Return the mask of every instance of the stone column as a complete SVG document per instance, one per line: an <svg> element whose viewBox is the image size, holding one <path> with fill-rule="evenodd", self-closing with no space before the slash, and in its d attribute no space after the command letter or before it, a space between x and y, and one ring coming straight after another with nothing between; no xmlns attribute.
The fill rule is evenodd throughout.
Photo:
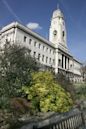
<svg viewBox="0 0 86 129"><path fill-rule="evenodd" d="M66 56L66 70L68 70L68 58Z"/></svg>
<svg viewBox="0 0 86 129"><path fill-rule="evenodd" d="M68 59L68 70L69 68L69 57Z"/></svg>
<svg viewBox="0 0 86 129"><path fill-rule="evenodd" d="M63 58L63 67L65 70L65 55Z"/></svg>
<svg viewBox="0 0 86 129"><path fill-rule="evenodd" d="M63 67L63 59L64 57L62 53L62 55L62 69Z"/></svg>
<svg viewBox="0 0 86 129"><path fill-rule="evenodd" d="M58 48L56 48L55 53L55 72L57 75L58 71Z"/></svg>
<svg viewBox="0 0 86 129"><path fill-rule="evenodd" d="M68 70L69 69L68 66L68 58L66 58L66 69Z"/></svg>

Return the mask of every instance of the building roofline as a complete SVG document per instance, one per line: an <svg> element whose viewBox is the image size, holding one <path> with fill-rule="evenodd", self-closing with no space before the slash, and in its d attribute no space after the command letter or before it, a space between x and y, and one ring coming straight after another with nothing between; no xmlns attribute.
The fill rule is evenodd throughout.
<svg viewBox="0 0 86 129"><path fill-rule="evenodd" d="M32 30L18 22L13 22L9 24L4 27L0 30L0 35L5 32L13 28L18 28L26 32L27 33L28 33L33 36L40 40L41 41L42 41L51 47L53 47L55 50L56 48L54 44L43 37L35 32L32 31ZM57 48L59 49L70 56L70 57L74 58L72 59L74 60L82 65L82 63L76 59L68 52L66 52L59 47Z"/></svg>
<svg viewBox="0 0 86 129"><path fill-rule="evenodd" d="M40 35L35 32L32 31L32 30L25 26L20 23L16 22L14 22L10 23L10 24L6 26L1 29L1 33L2 33L12 28L18 28L26 32L27 33L28 33L33 36L42 41L49 45L51 47L55 48L54 44L49 41Z"/></svg>
<svg viewBox="0 0 86 129"><path fill-rule="evenodd" d="M62 50L59 46L58 49L59 50L72 58L74 57L67 51Z"/></svg>
<svg viewBox="0 0 86 129"><path fill-rule="evenodd" d="M73 57L73 60L81 64L82 66L82 63L77 59Z"/></svg>
<svg viewBox="0 0 86 129"><path fill-rule="evenodd" d="M74 58L75 57L68 52L66 52L59 47L58 49L66 54L72 58L73 58L73 60L77 62L82 65L82 64L78 59Z"/></svg>

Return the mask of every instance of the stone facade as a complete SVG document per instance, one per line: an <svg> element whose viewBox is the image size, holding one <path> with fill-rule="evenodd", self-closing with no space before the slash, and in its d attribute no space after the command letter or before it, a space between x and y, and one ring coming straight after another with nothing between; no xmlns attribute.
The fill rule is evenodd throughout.
<svg viewBox="0 0 86 129"><path fill-rule="evenodd" d="M55 55L55 61L58 63L56 67L58 67L58 69L56 69L56 72L62 72L72 80L76 82L81 81L82 79L80 71L81 65L81 63L72 56L69 51L67 45L67 36L66 27L65 23L64 16L60 9L58 9L54 11L52 16L50 29L49 32L49 41L53 43L57 52L55 52L59 54ZM57 60L59 61L56 61Z"/></svg>
<svg viewBox="0 0 86 129"><path fill-rule="evenodd" d="M60 9L58 9L54 11L53 14L51 21L51 25L49 31L49 41L42 37L25 26L17 22L14 22L2 28L0 32L0 40L1 42L0 47L4 47L3 46L6 40L13 43L17 43L21 45L25 46L30 49L30 53L32 57L35 57L45 68L49 67L54 69L55 73L62 72L72 80L76 82L78 82L82 80L81 73L80 74L81 63L72 56L69 51L67 47L67 38L65 22L64 17Z"/></svg>

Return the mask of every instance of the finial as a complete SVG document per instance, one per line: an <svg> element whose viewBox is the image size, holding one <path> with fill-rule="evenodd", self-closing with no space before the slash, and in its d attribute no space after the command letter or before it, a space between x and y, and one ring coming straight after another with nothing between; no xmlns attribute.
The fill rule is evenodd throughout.
<svg viewBox="0 0 86 129"><path fill-rule="evenodd" d="M57 9L59 9L59 3L57 3Z"/></svg>

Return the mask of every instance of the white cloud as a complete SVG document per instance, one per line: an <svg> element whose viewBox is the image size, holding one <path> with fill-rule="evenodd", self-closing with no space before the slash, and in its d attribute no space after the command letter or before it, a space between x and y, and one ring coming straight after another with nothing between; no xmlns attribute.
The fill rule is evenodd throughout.
<svg viewBox="0 0 86 129"><path fill-rule="evenodd" d="M29 22L27 25L27 27L33 30L39 29L43 29L42 28L39 24L40 23Z"/></svg>

